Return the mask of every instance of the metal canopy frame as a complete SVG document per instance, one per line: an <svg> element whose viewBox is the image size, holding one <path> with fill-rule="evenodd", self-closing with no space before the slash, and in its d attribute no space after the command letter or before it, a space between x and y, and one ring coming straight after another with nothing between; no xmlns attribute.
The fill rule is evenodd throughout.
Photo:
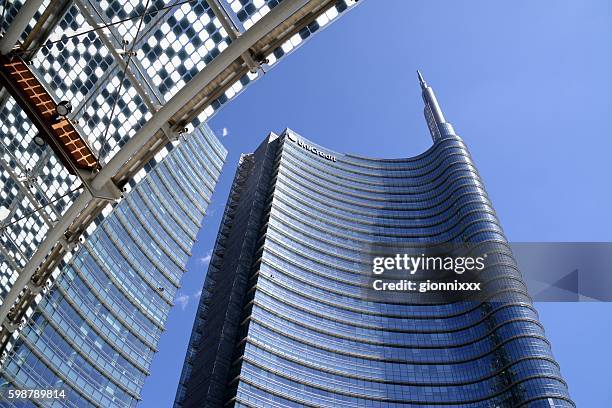
<svg viewBox="0 0 612 408"><path fill-rule="evenodd" d="M117 51L112 39L101 30L96 32L120 67L125 69L126 76L153 115L129 140L89 181L89 189L84 189L64 214L51 228L30 259L21 269L18 277L0 306L0 350L2 350L28 308L64 255L78 243L78 239L91 223L112 200L121 200L127 182L171 140L196 118L201 111L247 73L257 71L264 62L266 57L335 4L335 0L284 0L242 34L218 0L209 0L208 4L232 40L229 46L199 72L168 101L162 106L157 105L152 94L146 88L153 88L147 83L143 84ZM6 54L13 49L28 23L42 4L42 0L27 0L0 42L0 53ZM49 32L57 22L57 13L45 12L24 43L27 48L35 47L45 39L35 38L43 32ZM91 26L98 26L93 12L83 0L73 1ZM72 2L63 0L49 4L56 9L65 9ZM49 21L55 17L55 23Z"/></svg>

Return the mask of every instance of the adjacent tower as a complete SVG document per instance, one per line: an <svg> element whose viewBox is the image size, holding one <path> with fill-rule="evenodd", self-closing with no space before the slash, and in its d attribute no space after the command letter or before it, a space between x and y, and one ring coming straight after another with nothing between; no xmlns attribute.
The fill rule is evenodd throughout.
<svg viewBox="0 0 612 408"><path fill-rule="evenodd" d="M222 168L227 152L207 125L202 125L176 146L169 142L164 151L166 157L159 156L145 166L147 173L113 209L70 259L66 258L58 268L53 287L39 294L35 308L21 329L16 331L0 367L0 406L5 407L38 405L39 401L8 400L7 389L62 390L64 398L42 404L55 406L135 408L151 364L204 215Z"/></svg>
<svg viewBox="0 0 612 408"><path fill-rule="evenodd" d="M419 156L402 159L374 159L334 152L307 140L290 130L268 136L253 154L243 155L234 179L200 301L175 402L175 408L239 406L244 407L396 407L417 406L482 407L574 407L519 272L510 255L506 258L503 302L494 295L485 301L424 305L366 300L363 296L361 255L373 245L472 242L508 243L465 145L444 117L433 92L418 73L425 103L425 114L434 145Z"/></svg>

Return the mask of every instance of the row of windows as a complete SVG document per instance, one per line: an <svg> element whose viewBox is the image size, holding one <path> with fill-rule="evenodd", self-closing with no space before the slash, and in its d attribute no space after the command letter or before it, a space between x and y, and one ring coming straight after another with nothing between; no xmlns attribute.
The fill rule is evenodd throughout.
<svg viewBox="0 0 612 408"><path fill-rule="evenodd" d="M249 391L251 395L261 398L270 398L270 394L280 395L286 398L306 405L341 406L351 407L364 406L364 400L370 400L374 403L370 406L402 406L402 403L445 403L456 406L473 401L486 400L506 393L511 394L511 403L505 406L516 406L523 400L550 395L563 395L566 385L556 378L541 378L527 379L521 382L505 384L498 387L501 391L496 390L480 389L477 384L473 390L449 390L443 387L428 387L408 389L404 392L389 389L379 390L378 396L369 396L362 393L352 393L327 387L306 376L293 376L290 371L278 372L273 374L248 363L244 363L240 379L238 398L242 397L241 392Z"/></svg>
<svg viewBox="0 0 612 408"><path fill-rule="evenodd" d="M288 373L298 382L307 381L323 388L370 397L401 399L408 395L413 396L425 393L428 388L436 388L440 394L446 394L447 398L458 394L467 399L477 399L502 390L511 382L503 377L508 373L518 380L533 376L543 376L560 377L558 367L536 356L490 372L484 371L465 381L452 376L452 371L440 366L421 366L417 372L383 371L377 375L373 372L359 373L351 377L344 373L338 373L337 366L326 369L284 356L279 353L272 353L248 344L243 359L268 372ZM240 375L247 376L244 370Z"/></svg>
<svg viewBox="0 0 612 408"><path fill-rule="evenodd" d="M254 320L246 341L274 352L293 357L301 361L349 374L367 375L395 371L400 371L416 375L426 366L441 371L454 378L461 379L477 378L494 369L500 369L525 357L533 357L552 358L549 344L539 336L515 336L488 349L480 354L471 352L469 346L449 349L435 350L420 348L410 348L379 345L362 345L358 348L336 347L332 344L316 342L315 338L311 339L297 334L281 332L274 327Z"/></svg>

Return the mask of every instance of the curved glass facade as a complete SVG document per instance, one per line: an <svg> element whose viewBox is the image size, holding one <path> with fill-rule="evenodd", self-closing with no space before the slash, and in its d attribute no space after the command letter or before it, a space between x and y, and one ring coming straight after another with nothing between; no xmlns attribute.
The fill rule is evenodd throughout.
<svg viewBox="0 0 612 408"><path fill-rule="evenodd" d="M203 124L177 146L168 144L166 157L145 166L147 174L113 210L90 236L68 263L64 263L52 289L39 295L38 305L18 335L10 352L3 363L0 386L1 396L6 396L5 388L42 389L64 389L66 398L47 402L45 406L90 407L134 407L137 402L161 334L203 217L222 167L227 152L209 128ZM28 406L33 403L21 400L0 400L0 406Z"/></svg>
<svg viewBox="0 0 612 408"><path fill-rule="evenodd" d="M228 403L242 407L389 407L422 406L486 407L574 407L535 310L516 271L517 283L502 288L509 294L502 301L467 302L433 305L385 303L365 300L360 282L362 254L374 244L481 242L507 242L464 142L451 131L437 133L432 147L419 156L403 159L373 159L332 152L287 130L280 137L270 136L253 155L243 155L234 183L205 284L177 394L175 407L223 406Z"/></svg>

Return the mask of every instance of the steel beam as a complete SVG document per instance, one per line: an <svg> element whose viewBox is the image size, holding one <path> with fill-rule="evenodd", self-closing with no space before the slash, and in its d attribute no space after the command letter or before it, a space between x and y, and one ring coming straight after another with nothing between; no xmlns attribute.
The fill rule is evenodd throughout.
<svg viewBox="0 0 612 408"><path fill-rule="evenodd" d="M0 40L0 54L5 55L11 51L17 43L20 37L35 14L42 4L44 0L27 0L20 10L4 35Z"/></svg>
<svg viewBox="0 0 612 408"><path fill-rule="evenodd" d="M217 18L220 22L222 26L228 34L232 41L235 41L241 34L240 32L223 7L219 0L208 0L207 2L210 7ZM249 52L247 50L242 56L243 59L253 73L257 71L260 65L256 63Z"/></svg>
<svg viewBox="0 0 612 408"><path fill-rule="evenodd" d="M237 38L240 34L239 30L231 19L222 5L218 0L209 0L207 2L210 7L217 18L219 19L222 26L233 40Z"/></svg>
<svg viewBox="0 0 612 408"><path fill-rule="evenodd" d="M58 23L62 18L72 3L72 0L52 0L48 5L20 47L21 57L25 60L31 60L39 50L41 45L46 41Z"/></svg>
<svg viewBox="0 0 612 408"><path fill-rule="evenodd" d="M30 191L28 187L23 183L21 181L17 174L13 170L9 164L0 156L0 169L7 172L11 178L19 187L19 188L30 202L33 208L37 208L41 204L33 195ZM44 210L45 209L40 209L40 213L47 227L52 227L52 221Z"/></svg>
<svg viewBox="0 0 612 408"><path fill-rule="evenodd" d="M14 259L8 252L3 245L0 245L0 255L2 255L6 260L10 266L10 267L14 269L18 274L21 273L21 268L16 262ZM1 225L0 223L0 227L1 229ZM11 239L9 238L7 237L7 239Z"/></svg>

